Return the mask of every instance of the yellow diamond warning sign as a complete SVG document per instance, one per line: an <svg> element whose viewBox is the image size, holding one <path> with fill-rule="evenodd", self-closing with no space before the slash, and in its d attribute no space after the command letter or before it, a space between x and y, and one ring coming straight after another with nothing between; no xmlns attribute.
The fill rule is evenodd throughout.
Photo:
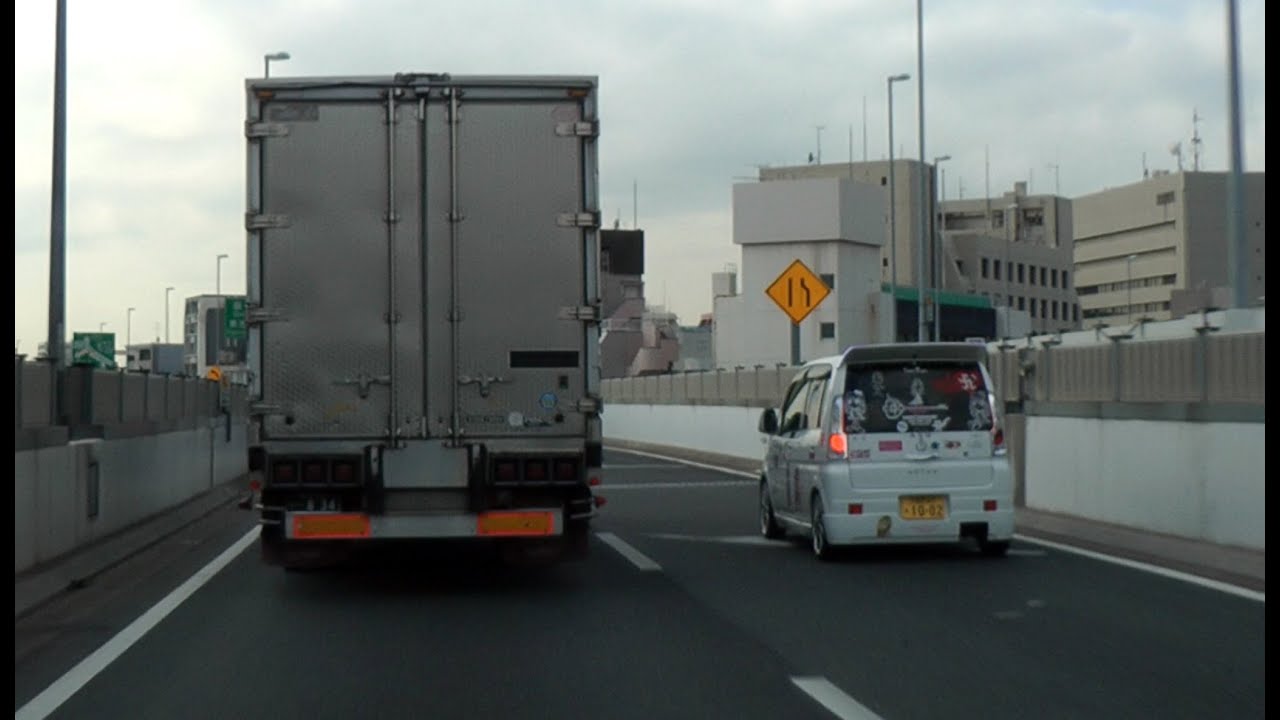
<svg viewBox="0 0 1280 720"><path fill-rule="evenodd" d="M830 290L823 281L797 258L766 290L766 294L791 318L793 323L798 324L806 317L830 294Z"/></svg>

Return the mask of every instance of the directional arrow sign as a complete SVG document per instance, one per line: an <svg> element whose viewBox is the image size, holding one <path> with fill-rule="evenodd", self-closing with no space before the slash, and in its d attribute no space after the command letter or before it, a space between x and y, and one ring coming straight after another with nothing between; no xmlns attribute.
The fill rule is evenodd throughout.
<svg viewBox="0 0 1280 720"><path fill-rule="evenodd" d="M74 333L72 345L72 365L87 365L103 369L114 369L114 333Z"/></svg>
<svg viewBox="0 0 1280 720"><path fill-rule="evenodd" d="M830 290L823 281L797 258L766 290L766 294L789 316L793 323L798 324L806 317L830 294Z"/></svg>

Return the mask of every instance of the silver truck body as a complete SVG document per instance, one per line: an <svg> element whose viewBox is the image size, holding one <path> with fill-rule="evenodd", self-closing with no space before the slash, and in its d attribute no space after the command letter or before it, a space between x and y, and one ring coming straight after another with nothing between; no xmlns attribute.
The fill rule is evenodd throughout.
<svg viewBox="0 0 1280 720"><path fill-rule="evenodd" d="M600 468L596 78L589 77L458 77L416 74L378 77L260 79L247 81L247 280L252 429L251 465L263 470L264 531L278 523L291 540L304 513L363 513L367 537L458 537L489 511L537 507L554 514L553 536L593 513L588 483ZM518 466L513 478L506 465L494 474L504 457ZM359 460L358 479L345 463Z"/></svg>

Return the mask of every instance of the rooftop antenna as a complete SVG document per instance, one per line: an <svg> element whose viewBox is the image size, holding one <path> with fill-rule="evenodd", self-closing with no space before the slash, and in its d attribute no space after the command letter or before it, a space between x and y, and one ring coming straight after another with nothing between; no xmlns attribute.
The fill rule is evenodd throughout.
<svg viewBox="0 0 1280 720"><path fill-rule="evenodd" d="M638 229L638 182L633 178L633 229Z"/></svg>
<svg viewBox="0 0 1280 720"><path fill-rule="evenodd" d="M815 164L822 165L821 152L821 134L825 127L824 125L815 125L817 138L816 155L816 160Z"/></svg>
<svg viewBox="0 0 1280 720"><path fill-rule="evenodd" d="M1183 172L1183 166L1182 145L1181 141L1176 141L1169 146L1169 152L1176 157L1178 170L1179 172Z"/></svg>
<svg viewBox="0 0 1280 720"><path fill-rule="evenodd" d="M1193 135L1192 139L1193 151L1193 170L1198 172L1200 169L1200 157L1202 142L1198 129L1198 124L1201 119L1197 110L1193 107Z"/></svg>
<svg viewBox="0 0 1280 720"><path fill-rule="evenodd" d="M1143 178L1144 180L1149 178L1149 170L1146 161L1146 154L1144 151L1142 154L1142 160Z"/></svg>
<svg viewBox="0 0 1280 720"><path fill-rule="evenodd" d="M989 145L984 145L984 196L986 200L986 215L988 219L988 230L994 229L993 221L991 217L989 161Z"/></svg>
<svg viewBox="0 0 1280 720"><path fill-rule="evenodd" d="M868 155L867 146L867 123L866 119L867 113L866 97L864 94L863 99L863 148L862 158L864 163L867 162Z"/></svg>
<svg viewBox="0 0 1280 720"><path fill-rule="evenodd" d="M849 126L849 176L851 180L853 176L853 126L852 122Z"/></svg>

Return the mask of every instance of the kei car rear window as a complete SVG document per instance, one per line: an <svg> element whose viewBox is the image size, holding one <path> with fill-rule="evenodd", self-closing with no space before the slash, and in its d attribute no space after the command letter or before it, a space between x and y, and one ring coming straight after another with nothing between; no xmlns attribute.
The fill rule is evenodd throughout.
<svg viewBox="0 0 1280 720"><path fill-rule="evenodd" d="M863 365L848 368L843 406L846 431L852 433L884 433L962 431L990 431L993 421L990 402L980 366L973 363L932 363L910 364L889 364Z"/></svg>

